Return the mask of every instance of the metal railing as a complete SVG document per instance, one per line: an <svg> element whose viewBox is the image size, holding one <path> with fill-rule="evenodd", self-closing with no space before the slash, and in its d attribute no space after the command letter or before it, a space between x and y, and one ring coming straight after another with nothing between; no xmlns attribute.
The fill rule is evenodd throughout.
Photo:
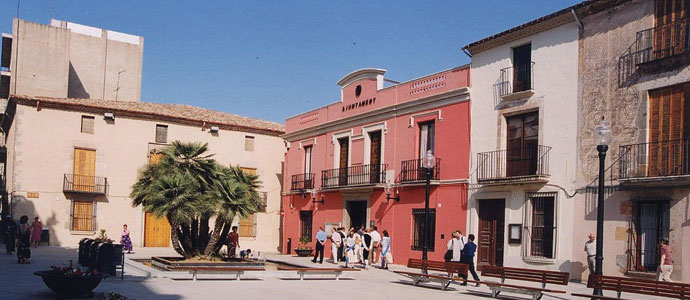
<svg viewBox="0 0 690 300"><path fill-rule="evenodd" d="M422 165L422 159L415 159L411 160L406 160L401 162L400 182L408 182L421 181L426 180L426 169ZM432 180L440 180L440 171L441 159L436 157L436 164L433 170Z"/></svg>
<svg viewBox="0 0 690 300"><path fill-rule="evenodd" d="M325 170L322 171L322 188L358 185L368 185L381 183L385 183L385 176L387 164L369 164L365 165L361 165L344 168L340 168Z"/></svg>
<svg viewBox="0 0 690 300"><path fill-rule="evenodd" d="M477 162L478 163L477 176L477 181L486 181L512 179L524 177L541 176L549 176L549 154L552 147L539 145L538 146L519 149L500 150L488 152L478 153Z"/></svg>
<svg viewBox="0 0 690 300"><path fill-rule="evenodd" d="M291 188L291 190L302 190L313 189L314 185L315 174L313 173L306 173L302 174L292 175Z"/></svg>
<svg viewBox="0 0 690 300"><path fill-rule="evenodd" d="M619 165L620 171L620 179L673 176L686 175L690 175L690 139L679 139L673 140L626 145L620 146L620 161Z"/></svg>
<svg viewBox="0 0 690 300"><path fill-rule="evenodd" d="M102 177L81 175L75 174L65 174L63 184L63 192L83 193L90 194L102 195L106 195L109 185L106 177Z"/></svg>
<svg viewBox="0 0 690 300"><path fill-rule="evenodd" d="M622 85L634 78L638 65L660 59L689 52L690 48L690 36L688 20L684 19L680 21L647 29L637 32L635 40L631 46L624 52L619 59L618 66L619 85Z"/></svg>
<svg viewBox="0 0 690 300"><path fill-rule="evenodd" d="M530 62L529 64L517 65L501 69L500 74L499 81L497 85L498 87L500 96L503 96L523 91L534 89L533 74L534 62Z"/></svg>

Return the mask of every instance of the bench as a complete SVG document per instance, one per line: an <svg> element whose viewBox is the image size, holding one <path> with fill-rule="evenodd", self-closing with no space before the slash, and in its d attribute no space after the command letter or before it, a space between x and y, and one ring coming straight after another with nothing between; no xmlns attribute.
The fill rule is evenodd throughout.
<svg viewBox="0 0 690 300"><path fill-rule="evenodd" d="M564 272L517 268L510 267L488 266L482 266L482 277L492 277L501 279L501 283L481 281L490 288L492 297L495 298L502 292L514 293L528 295L532 296L532 300L537 300L541 299L544 293L566 293L566 291L549 289L546 288L547 283L550 284L567 285L569 281L569 273ZM505 284L506 279L535 282L542 284L541 288L529 287L513 284Z"/></svg>
<svg viewBox="0 0 690 300"><path fill-rule="evenodd" d="M637 294L651 295L669 298L682 299L690 299L690 284L671 282L667 282L644 279L596 275L590 275L588 279L587 288L598 288L617 292L617 297L613 297L595 296L595 298L606 300L614 299L619 300L623 292ZM592 298L592 295L582 294L577 294L573 293L571 296Z"/></svg>
<svg viewBox="0 0 690 300"><path fill-rule="evenodd" d="M306 274L331 274L335 275L335 279L338 280L343 271L359 271L359 269L341 268L310 268L292 267L288 267L278 266L277 270L284 271L296 271L300 277L300 281L303 281Z"/></svg>
<svg viewBox="0 0 690 300"><path fill-rule="evenodd" d="M235 274L235 280L240 280L240 278L244 273L246 271L265 271L264 267L219 267L197 266L176 266L171 268L172 271L188 271L192 276L192 281L197 281L197 276L199 273L204 274Z"/></svg>
<svg viewBox="0 0 690 300"><path fill-rule="evenodd" d="M467 274L469 266L467 264L455 262L427 261L424 261L420 259L411 259L408 260L407 267L416 269L425 270L441 271L450 274L448 275L443 275L427 274L415 272L395 271L395 273L409 277L413 280L413 285L419 285L420 282L436 282L441 284L441 289L444 290L456 279L455 273L462 274Z"/></svg>

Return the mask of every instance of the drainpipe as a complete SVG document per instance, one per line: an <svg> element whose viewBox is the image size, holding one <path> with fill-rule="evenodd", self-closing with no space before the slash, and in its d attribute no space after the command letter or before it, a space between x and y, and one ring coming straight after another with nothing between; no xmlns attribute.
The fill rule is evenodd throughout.
<svg viewBox="0 0 690 300"><path fill-rule="evenodd" d="M584 28L584 26L574 9L571 9L571 12L574 18L577 23L580 30L583 30Z"/></svg>

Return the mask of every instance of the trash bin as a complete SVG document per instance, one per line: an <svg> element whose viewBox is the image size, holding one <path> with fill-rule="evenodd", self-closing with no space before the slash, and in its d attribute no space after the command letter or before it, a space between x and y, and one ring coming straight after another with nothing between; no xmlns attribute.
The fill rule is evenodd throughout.
<svg viewBox="0 0 690 300"><path fill-rule="evenodd" d="M50 236L48 227L43 227L42 230L41 234L40 243L46 243L46 245L50 245L49 240L50 242Z"/></svg>

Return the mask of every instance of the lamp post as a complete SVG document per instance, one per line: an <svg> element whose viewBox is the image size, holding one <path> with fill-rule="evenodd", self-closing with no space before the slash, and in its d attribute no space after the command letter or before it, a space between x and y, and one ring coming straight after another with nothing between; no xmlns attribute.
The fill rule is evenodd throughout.
<svg viewBox="0 0 690 300"><path fill-rule="evenodd" d="M429 208L430 186L430 182L432 173L436 163L436 159L433 154L431 150L427 150L427 151L422 160L422 165L426 172L426 184L425 201L424 222L424 226L423 245L422 260L426 261L427 259L428 248L429 232L429 226L430 228L429 219ZM422 272L426 274L427 270L425 268Z"/></svg>
<svg viewBox="0 0 690 300"><path fill-rule="evenodd" d="M603 117L600 123L594 130L594 140L597 146L599 161L598 193L597 208L597 225L596 244L595 267L595 275L599 276L603 275L603 241L604 219L604 185L605 159L609 144L611 140L611 131ZM603 295L601 288L595 288L593 292L594 295Z"/></svg>

